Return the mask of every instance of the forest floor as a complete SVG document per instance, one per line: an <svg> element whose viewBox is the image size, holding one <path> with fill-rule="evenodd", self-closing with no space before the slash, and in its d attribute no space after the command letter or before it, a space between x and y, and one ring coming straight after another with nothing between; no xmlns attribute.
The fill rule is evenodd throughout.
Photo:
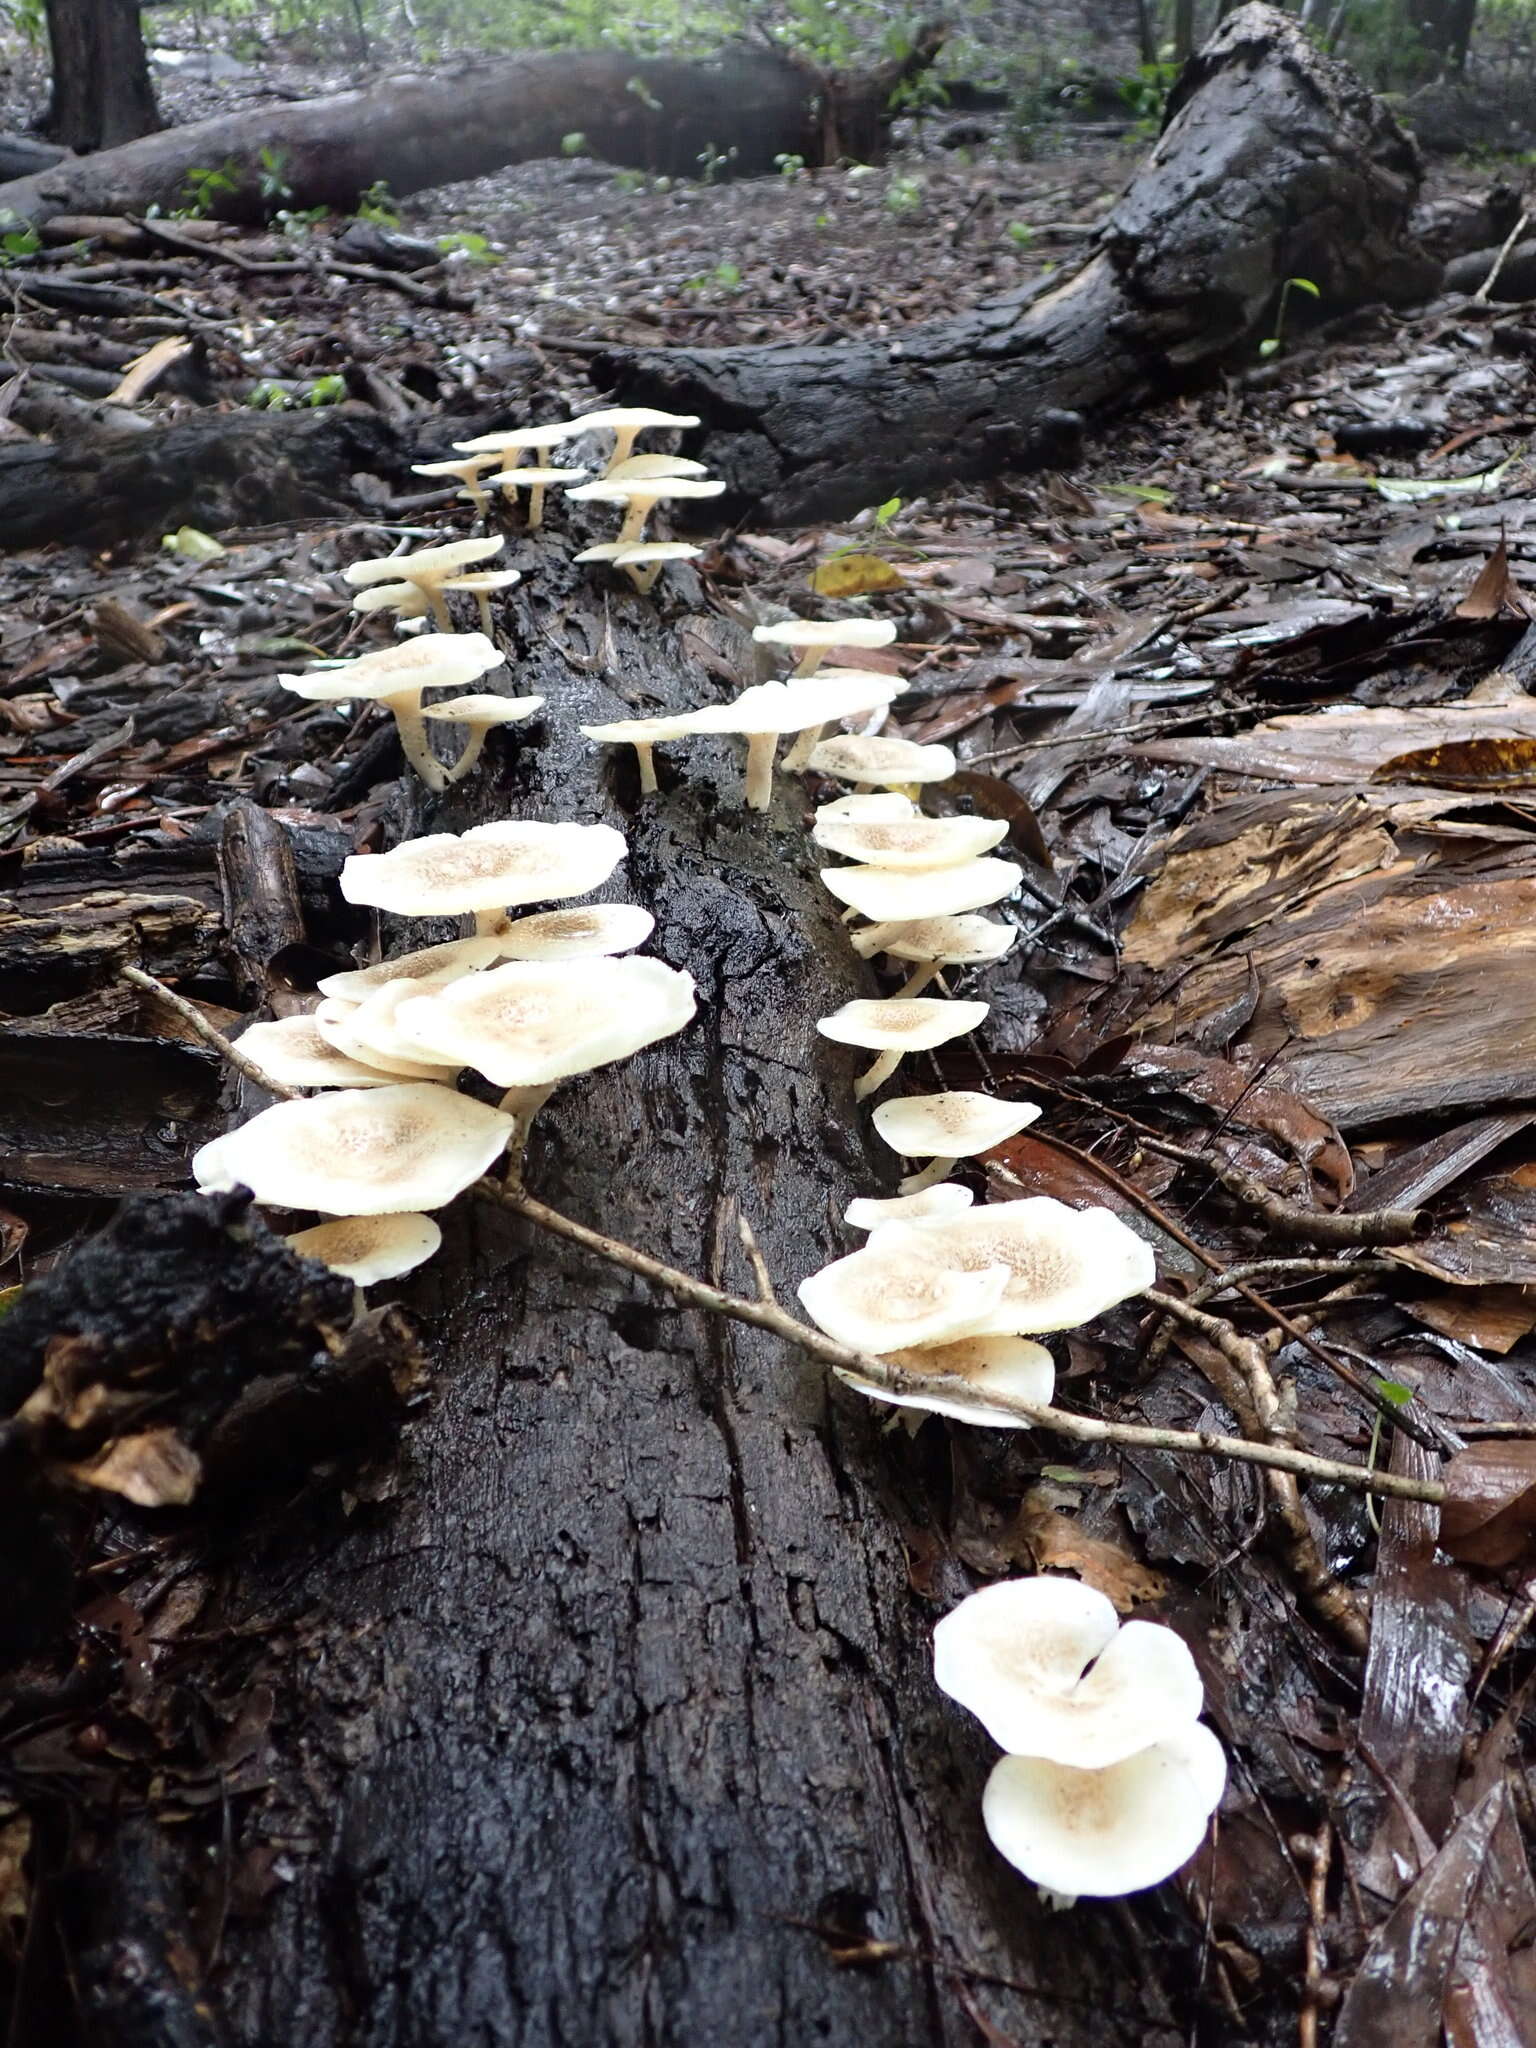
<svg viewBox="0 0 1536 2048"><path fill-rule="evenodd" d="M1121 1311L1060 1345L1062 1400L1082 1411L1185 1428L1241 1426L1255 1356L1295 1398L1272 1432L1322 1456L1456 1478L1439 1542L1424 1508L1311 1488L1306 1564L1257 1542L1264 1494L1243 1469L1020 1438L998 1453L952 1425L949 1521L910 1539L918 1594L941 1547L984 1577L1020 1566L1067 1570L1189 1631L1235 1771L1220 1835L1180 1882L1204 1945L1205 2039L1282 2039L1323 2021L1342 2048L1412 2037L1404 2013L1432 2013L1456 2041L1516 2040L1536 2002L1527 1784L1536 1467L1536 1039L1530 992L1536 913L1536 334L1530 305L1462 300L1329 322L1294 294L1278 349L1090 439L1062 468L886 504L837 529L706 534L694 648L722 688L745 681L738 628L780 605L892 617L908 693L890 729L957 747L964 774L936 800L1005 817L1030 879L1019 952L977 984L994 1008L980 1043L932 1071L1041 1095L1051 1135L1020 1136L986 1162L995 1190L1109 1204L1156 1244L1164 1286L1199 1293L1216 1320L1206 1335ZM297 1003L358 937L333 891L341 855L378 837L400 763L373 712L294 702L274 672L377 640L349 611L335 571L357 555L471 526L447 493L401 474L338 479L337 504L282 521L13 553L0 562L0 1218L8 1283L40 1277L130 1192L184 1187L189 1143L219 1127L218 1083L182 1023L114 973L129 949L225 1028L244 1010L226 965L215 850L231 802L253 795L291 834L312 923L287 979ZM482 427L591 406L583 365L597 345L882 334L1070 266L1144 147L1128 123L1060 133L1019 162L993 119L938 117L883 166L668 188L573 157L406 202L397 232L447 244L441 262L362 280L325 269L349 224L317 220L164 253L52 250L25 262L54 298L1 278L4 424L22 395L125 408L110 390L149 342L185 334L193 352L130 409L147 422L256 401L372 405L431 458L447 454L444 418ZM0 1799L0 1950L18 1903ZM118 311L66 311L69 283L118 288ZM1470 193L1497 170L1436 169L1431 190ZM509 528L509 562L536 568L550 543ZM262 279L221 258L300 264ZM1372 1226L1412 1209L1411 1233Z"/></svg>

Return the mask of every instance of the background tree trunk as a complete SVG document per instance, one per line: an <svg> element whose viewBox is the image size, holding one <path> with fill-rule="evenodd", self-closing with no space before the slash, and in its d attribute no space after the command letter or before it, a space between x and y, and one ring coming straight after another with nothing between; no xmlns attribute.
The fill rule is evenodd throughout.
<svg viewBox="0 0 1536 2048"><path fill-rule="evenodd" d="M52 92L45 130L49 137L75 151L85 153L114 147L154 133L160 124L141 27L138 0L47 0L47 21L52 63Z"/></svg>

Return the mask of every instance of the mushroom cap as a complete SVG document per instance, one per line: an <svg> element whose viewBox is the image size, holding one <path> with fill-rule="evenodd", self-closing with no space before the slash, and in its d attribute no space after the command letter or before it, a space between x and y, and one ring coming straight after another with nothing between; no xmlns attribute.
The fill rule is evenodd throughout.
<svg viewBox="0 0 1536 2048"><path fill-rule="evenodd" d="M369 1090L350 1090L278 1103L196 1153L191 1166L201 1188L222 1193L246 1185L261 1203L340 1216L357 1216L433 1209L444 1205L487 1170L504 1149L514 1119L439 1084L416 1082Z"/></svg>
<svg viewBox="0 0 1536 2048"><path fill-rule="evenodd" d="M571 422L571 430L575 432L593 429L608 429L621 430L630 428L667 427L690 428L701 424L699 416L673 414L643 406L626 407L621 406L601 409L580 415Z"/></svg>
<svg viewBox="0 0 1536 2048"><path fill-rule="evenodd" d="M699 731L696 712L664 716L632 719L580 727L584 736L606 744L648 745L692 735Z"/></svg>
<svg viewBox="0 0 1536 2048"><path fill-rule="evenodd" d="M753 641L802 648L840 646L873 649L891 645L897 639L897 627L892 621L860 618L825 621L790 619L753 628Z"/></svg>
<svg viewBox="0 0 1536 2048"><path fill-rule="evenodd" d="M644 1047L683 1028L695 1014L695 988L691 977L647 956L556 961L519 960L401 1003L399 1026L430 1054L452 1057L503 1088L543 1086L631 1055Z"/></svg>
<svg viewBox="0 0 1536 2048"><path fill-rule="evenodd" d="M515 585L522 580L522 572L512 569L490 571L474 571L442 580L441 588L448 591L472 594L488 595Z"/></svg>
<svg viewBox="0 0 1536 2048"><path fill-rule="evenodd" d="M1034 1883L1065 1897L1116 1897L1162 1882L1198 1852L1226 1784L1226 1759L1219 1740L1197 1721L1104 1771L1084 1771L1039 1759L1006 1756L994 1767L983 1794L982 1815L989 1836L1002 1855Z"/></svg>
<svg viewBox="0 0 1536 2048"><path fill-rule="evenodd" d="M952 749L939 745L923 745L894 736L836 735L819 742L809 758L811 771L839 780L870 783L909 784L949 779L956 773L957 759Z"/></svg>
<svg viewBox="0 0 1536 2048"><path fill-rule="evenodd" d="M675 500L699 500L717 497L727 489L724 481L676 477L635 478L629 481L604 479L575 487L566 494L571 500L626 504L639 499L651 503Z"/></svg>
<svg viewBox="0 0 1536 2048"><path fill-rule="evenodd" d="M801 1283L798 1296L813 1321L833 1340L875 1355L910 1346L943 1343L966 1334L994 1308L1008 1279L1004 1268L992 1274L964 1272L902 1244L880 1246L873 1237L863 1248L828 1264Z"/></svg>
<svg viewBox="0 0 1536 2048"><path fill-rule="evenodd" d="M961 1216L887 1225L873 1234L871 1245L898 1234L903 1241L921 1240L924 1253L969 1270L989 1270L1002 1263L1011 1273L1005 1294L989 1320L974 1325L965 1334L1034 1334L1081 1325L1151 1285L1157 1272L1152 1249L1109 1208L1075 1209L1051 1197L1027 1197L977 1208Z"/></svg>
<svg viewBox="0 0 1536 2048"><path fill-rule="evenodd" d="M359 591L350 608L361 615L392 609L407 618L422 617L431 609L427 593L418 585L406 582L377 584Z"/></svg>
<svg viewBox="0 0 1536 2048"><path fill-rule="evenodd" d="M317 1260L363 1287L402 1275L430 1259L441 1246L442 1232L432 1217L416 1212L402 1212L393 1214L339 1218L289 1236L285 1242L299 1255Z"/></svg>
<svg viewBox="0 0 1536 2048"><path fill-rule="evenodd" d="M357 1004L389 982L409 981L419 990L450 981L461 975L489 965L503 955L500 937L474 936L408 952L365 968L347 970L322 978L316 985L323 996Z"/></svg>
<svg viewBox="0 0 1536 2048"><path fill-rule="evenodd" d="M241 1050L280 1086L300 1088L374 1087L392 1084L400 1077L350 1056L325 1037L313 1015L297 1015L251 1024L238 1040Z"/></svg>
<svg viewBox="0 0 1536 2048"><path fill-rule="evenodd" d="M577 565L599 562L617 562L620 557L626 555L632 547L640 543L614 541L594 545L577 553L573 558Z"/></svg>
<svg viewBox="0 0 1536 2048"><path fill-rule="evenodd" d="M396 1080L452 1081L462 1063L446 1060L431 1060L399 1033L394 1017L400 1003L407 997L423 993L420 982L390 981L372 991L357 1005L327 997L313 1018L321 1035L349 1057L388 1072Z"/></svg>
<svg viewBox="0 0 1536 2048"><path fill-rule="evenodd" d="M987 853L1007 835L1007 821L970 817L931 818L919 817L901 820L826 818L824 811L818 812L812 835L816 844L870 866L896 872L923 872L953 867Z"/></svg>
<svg viewBox="0 0 1536 2048"><path fill-rule="evenodd" d="M971 1207L974 1200L971 1190L960 1182L942 1181L913 1194L884 1198L863 1197L852 1200L844 1213L844 1222L854 1229L871 1231L889 1222L918 1220L929 1217L958 1213Z"/></svg>
<svg viewBox="0 0 1536 2048"><path fill-rule="evenodd" d="M477 475L493 465L496 459L494 452L465 451L457 458L410 464L411 473L426 476L456 476Z"/></svg>
<svg viewBox="0 0 1536 2048"><path fill-rule="evenodd" d="M460 453L496 455L527 448L547 448L574 437L581 429L578 421L539 424L481 435L464 442L451 444Z"/></svg>
<svg viewBox="0 0 1536 2048"><path fill-rule="evenodd" d="M1017 888L1023 873L1017 864L988 856L946 868L907 874L869 865L820 869L821 880L833 895L865 917L880 922L911 922L973 910L1001 900Z"/></svg>
<svg viewBox="0 0 1536 2048"><path fill-rule="evenodd" d="M698 545L674 540L629 543L618 546L612 558L616 566L625 567L672 561L693 560L703 555L704 549Z"/></svg>
<svg viewBox="0 0 1536 2048"><path fill-rule="evenodd" d="M607 472L607 482L623 482L669 477L702 477L707 475L707 464L674 454L660 453L641 453L631 455Z"/></svg>
<svg viewBox="0 0 1536 2048"><path fill-rule="evenodd" d="M609 956L627 952L645 942L654 930L655 920L649 911L632 904L601 904L544 912L517 920L495 935L493 941L503 959L570 959Z"/></svg>
<svg viewBox="0 0 1536 2048"><path fill-rule="evenodd" d="M523 465L501 471L487 480L493 487L509 492L527 488L546 487L586 476L588 472L582 467L558 467Z"/></svg>
<svg viewBox="0 0 1536 2048"><path fill-rule="evenodd" d="M1203 1707L1203 1685L1189 1650L1172 1628L1142 1621L1121 1622L1108 1597L1073 1579L1040 1576L996 1582L969 1596L939 1622L934 1631L934 1677L940 1688L974 1714L1004 1751L1086 1770L1103 1770L1197 1721Z"/></svg>
<svg viewBox="0 0 1536 2048"><path fill-rule="evenodd" d="M1026 1338L993 1336L955 1340L946 1344L886 1353L886 1361L916 1375L954 1374L979 1393L1009 1397L1048 1406L1054 1392L1055 1370L1051 1354L1042 1346ZM939 1395L896 1392L868 1381L848 1370L839 1375L848 1385L872 1399L926 1411L982 1427L1025 1428L1030 1424L1006 1410L975 1406Z"/></svg>
<svg viewBox="0 0 1536 2048"><path fill-rule="evenodd" d="M488 728L522 722L542 708L546 700L543 696L506 697L490 693L466 695L422 707L421 714L424 719L457 722L480 728Z"/></svg>
<svg viewBox="0 0 1536 2048"><path fill-rule="evenodd" d="M816 1028L823 1036L845 1044L874 1049L911 1051L929 1050L980 1027L991 1007L982 1001L955 1001L922 997L851 1000L829 1016L818 1020Z"/></svg>
<svg viewBox="0 0 1536 2048"><path fill-rule="evenodd" d="M875 924L850 935L855 951L865 960L882 952L897 958L941 965L986 964L1001 958L1017 943L1018 928L976 915L934 916L911 922Z"/></svg>
<svg viewBox="0 0 1536 2048"><path fill-rule="evenodd" d="M900 677L882 677L868 685L828 690L819 675L782 682L769 682L748 687L727 704L706 707L695 714L698 731L745 735L793 732L882 708L905 686Z"/></svg>
<svg viewBox="0 0 1536 2048"><path fill-rule="evenodd" d="M919 815L916 804L907 796L893 790L849 795L835 799L819 807L815 819L843 820L890 823L911 820Z"/></svg>
<svg viewBox="0 0 1536 2048"><path fill-rule="evenodd" d="M369 652L323 671L299 675L281 674L276 680L297 694L311 700L332 702L371 698L382 700L415 695L428 688L461 688L502 663L506 658L482 632L458 634L426 633Z"/></svg>
<svg viewBox="0 0 1536 2048"><path fill-rule="evenodd" d="M343 571L344 580L355 588L382 582L435 582L474 562L485 560L501 551L506 543L503 536L449 542L404 555L397 554L353 563Z"/></svg>
<svg viewBox="0 0 1536 2048"><path fill-rule="evenodd" d="M380 855L352 855L343 863L339 887L348 901L411 915L436 915L495 909L584 894L604 883L627 852L624 836L609 826L563 822L497 821L462 833L429 835L403 843Z"/></svg>
<svg viewBox="0 0 1536 2048"><path fill-rule="evenodd" d="M978 1091L950 1091L931 1095L899 1097L878 1105L872 1114L875 1131L895 1151L912 1158L966 1158L988 1151L1034 1122L1043 1113L1038 1105L1025 1102L1008 1102Z"/></svg>

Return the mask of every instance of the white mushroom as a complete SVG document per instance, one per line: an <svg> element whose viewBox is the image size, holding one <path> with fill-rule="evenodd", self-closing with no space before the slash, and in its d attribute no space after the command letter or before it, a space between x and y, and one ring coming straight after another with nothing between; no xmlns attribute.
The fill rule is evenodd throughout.
<svg viewBox="0 0 1536 2048"><path fill-rule="evenodd" d="M726 487L723 480L679 477L637 478L627 482L605 479L574 487L567 494L572 501L610 503L624 506L624 515L615 543L619 548L641 544L647 518L658 503L689 500L708 500L722 495Z"/></svg>
<svg viewBox="0 0 1536 2048"><path fill-rule="evenodd" d="M428 1059L414 1043L400 1035L395 1020L398 1007L406 999L424 993L419 981L390 981L368 994L360 1005L327 998L314 1014L315 1025L323 1037L351 1058L371 1065L400 1079L451 1081L464 1063L448 1059Z"/></svg>
<svg viewBox="0 0 1536 2048"><path fill-rule="evenodd" d="M322 978L316 985L323 996L358 1004L388 982L412 981L419 990L443 983L489 965L503 955L499 938L477 936L419 949L382 961L368 968L347 970Z"/></svg>
<svg viewBox="0 0 1536 2048"><path fill-rule="evenodd" d="M605 481L616 482L675 477L693 478L707 476L707 464L677 455L658 453L645 453L629 457L605 470Z"/></svg>
<svg viewBox="0 0 1536 2048"><path fill-rule="evenodd" d="M879 1354L914 1346L940 1344L966 1334L995 1308L1007 1283L1007 1271L961 1273L951 1264L927 1257L921 1247L877 1245L878 1232L863 1248L828 1264L799 1285L799 1298L814 1322L832 1339L866 1353Z"/></svg>
<svg viewBox="0 0 1536 2048"><path fill-rule="evenodd" d="M1056 1374L1050 1352L1027 1338L991 1336L960 1339L941 1345L886 1353L885 1362L919 1378L952 1377L977 1394L1013 1398L1043 1406L1050 1404ZM1023 1419L1003 1409L968 1403L963 1398L951 1399L938 1392L898 1392L872 1382L853 1371L839 1369L840 1379L869 1398L933 1413L983 1427L1016 1429L1030 1426Z"/></svg>
<svg viewBox="0 0 1536 2048"><path fill-rule="evenodd" d="M1017 887L1023 875L1017 863L986 857L948 868L903 874L868 865L821 869L821 880L833 895L861 915L878 922L909 922L974 910L1001 900Z"/></svg>
<svg viewBox="0 0 1536 2048"><path fill-rule="evenodd" d="M527 524L530 531L537 531L542 524L546 494L549 488L572 483L586 477L587 471L581 467L522 466L503 469L493 481L496 488L501 491L505 499L514 501L518 492L525 489L530 493L527 510Z"/></svg>
<svg viewBox="0 0 1536 2048"><path fill-rule="evenodd" d="M526 451L541 453L575 437L582 429L577 421L538 424L485 434L453 445L457 452L499 457L503 475L517 466Z"/></svg>
<svg viewBox="0 0 1536 2048"><path fill-rule="evenodd" d="M521 582L521 571L509 570L471 572L444 579L439 587L444 592L470 594L476 598L480 631L489 636L493 631L494 623L490 603L491 596Z"/></svg>
<svg viewBox="0 0 1536 2048"><path fill-rule="evenodd" d="M431 608L426 593L416 584L401 582L376 584L360 591L352 601L352 611L365 615L393 609L398 615L397 622L424 619Z"/></svg>
<svg viewBox="0 0 1536 2048"><path fill-rule="evenodd" d="M586 894L606 881L627 852L623 835L609 826L563 822L497 821L462 833L427 835L377 855L351 855L343 864L340 879L341 894L350 902L417 916L475 913L487 930L499 929L507 907Z"/></svg>
<svg viewBox="0 0 1536 2048"><path fill-rule="evenodd" d="M1152 1249L1111 1210L1099 1206L1076 1210L1052 1197L1027 1197L973 1209L965 1215L884 1226L872 1235L871 1246L901 1243L967 1271L990 1271L1001 1263L1011 1274L1004 1297L988 1320L976 1324L964 1334L1036 1334L1080 1325L1149 1287L1157 1275Z"/></svg>
<svg viewBox="0 0 1536 2048"><path fill-rule="evenodd" d="M313 1015L297 1015L249 1025L238 1040L241 1050L277 1085L295 1088L348 1088L385 1086L400 1077L345 1054L323 1035Z"/></svg>
<svg viewBox="0 0 1536 2048"><path fill-rule="evenodd" d="M911 820L920 815L917 806L909 797L894 790L862 794L856 793L835 799L821 806L816 813L816 819L871 821L887 823Z"/></svg>
<svg viewBox="0 0 1536 2048"><path fill-rule="evenodd" d="M359 699L381 702L394 715L403 753L429 789L442 790L450 776L431 752L421 711L422 694L429 688L463 688L503 662L505 657L483 634L428 633L314 672L278 675L278 682L310 701L337 702Z"/></svg>
<svg viewBox="0 0 1536 2048"><path fill-rule="evenodd" d="M489 499L480 482L481 473L495 464L495 454L486 453L411 465L412 473L429 477L452 477L459 480L461 487L459 495L468 499L477 513L484 515L489 509Z"/></svg>
<svg viewBox="0 0 1536 2048"><path fill-rule="evenodd" d="M1007 822L974 817L924 818L888 821L869 818L827 817L827 806L817 812L812 835L816 844L861 863L896 872L924 872L957 866L989 852L1007 835Z"/></svg>
<svg viewBox="0 0 1536 2048"><path fill-rule="evenodd" d="M980 1027L991 1007L985 1002L946 1001L922 997L906 999L853 1000L816 1024L821 1035L842 1043L881 1051L881 1055L854 1084L855 1100L862 1100L893 1075L903 1057L914 1051L929 1050Z"/></svg>
<svg viewBox="0 0 1536 2048"><path fill-rule="evenodd" d="M431 1209L444 1205L487 1170L503 1150L512 1126L511 1116L433 1083L409 1083L380 1089L350 1090L278 1103L194 1154L193 1172L203 1191L227 1192L244 1185L264 1204L346 1217Z"/></svg>
<svg viewBox="0 0 1536 2048"><path fill-rule="evenodd" d="M946 967L990 964L1006 955L1018 938L1018 928L974 915L958 915L922 919L914 922L874 924L849 935L856 952L866 960L878 952L917 964L898 992L903 997L919 994Z"/></svg>
<svg viewBox="0 0 1536 2048"><path fill-rule="evenodd" d="M404 582L415 584L424 593L440 632L452 633L452 621L441 589L444 582L464 572L470 565L490 558L502 550L505 544L504 536L479 539L469 539L437 545L409 554L369 559L351 564L343 572L345 582L356 588Z"/></svg>
<svg viewBox="0 0 1536 2048"><path fill-rule="evenodd" d="M423 707L421 715L425 721L461 724L468 729L468 738L459 759L451 770L445 771L445 784L452 785L469 773L478 761L490 732L495 729L523 722L537 713L546 701L543 696L505 697L490 693L476 693L445 700Z"/></svg>
<svg viewBox="0 0 1536 2048"><path fill-rule="evenodd" d="M699 416L671 414L654 408L640 406L626 407L621 406L597 410L581 415L571 423L572 431L611 430L615 433L615 443L605 475L609 475L629 459L639 433L649 428L691 428L701 424Z"/></svg>
<svg viewBox="0 0 1536 2048"><path fill-rule="evenodd" d="M940 745L923 745L895 736L871 735L839 735L819 742L807 763L812 772L855 784L904 787L950 779L957 771L957 758L950 748Z"/></svg>
<svg viewBox="0 0 1536 2048"><path fill-rule="evenodd" d="M696 735L701 730L696 713L687 713L668 716L638 718L580 727L583 735L602 744L631 745L635 749L642 794L653 794L658 790L653 753L655 744Z"/></svg>
<svg viewBox="0 0 1536 2048"><path fill-rule="evenodd" d="M627 952L644 943L654 930L654 916L642 907L628 904L600 904L540 913L508 923L492 940L503 958L556 960L608 956Z"/></svg>
<svg viewBox="0 0 1536 2048"><path fill-rule="evenodd" d="M800 658L793 674L798 677L814 674L831 650L840 647L873 650L891 645L897 637L897 627L887 620L853 619L814 621L791 618L754 628L752 637L757 643L787 646L800 652Z"/></svg>
<svg viewBox="0 0 1536 2048"><path fill-rule="evenodd" d="M940 1688L974 1714L1003 1750L1094 1771L1114 1764L1198 1720L1203 1706L1203 1686L1189 1649L1172 1629L1142 1620L1122 1623L1106 1595L1073 1579L1039 1576L997 1582L971 1594L937 1624L934 1633L934 1677Z"/></svg>
<svg viewBox="0 0 1536 2048"><path fill-rule="evenodd" d="M693 560L701 556L705 550L694 544L673 540L669 541L653 541L619 546L613 557L614 565L624 571L640 595L647 595L652 590L663 568L669 563Z"/></svg>
<svg viewBox="0 0 1536 2048"><path fill-rule="evenodd" d="M929 1187L917 1194L883 1198L865 1197L852 1200L844 1213L844 1220L850 1227L868 1232L890 1222L920 1220L924 1218L958 1213L973 1206L974 1198L970 1189L959 1182L946 1182Z"/></svg>
<svg viewBox="0 0 1536 2048"><path fill-rule="evenodd" d="M364 1288L409 1272L435 1255L441 1244L441 1230L432 1218L422 1213L406 1212L394 1214L339 1218L289 1236L285 1242L299 1255L317 1260Z"/></svg>
<svg viewBox="0 0 1536 2048"><path fill-rule="evenodd" d="M1038 1104L1007 1102L977 1091L950 1091L933 1095L900 1097L879 1105L872 1114L876 1133L894 1150L906 1156L930 1160L929 1167L899 1183L902 1195L913 1196L945 1178L958 1161L990 1150L1036 1121L1042 1112Z"/></svg>
<svg viewBox="0 0 1536 2048"><path fill-rule="evenodd" d="M694 715L697 731L746 735L748 748L745 800L749 808L765 810L771 801L774 752L780 734L820 728L828 720L881 708L904 687L900 678L884 677L875 684L828 695L820 678L809 682L767 683L750 687L728 704L708 707Z"/></svg>
<svg viewBox="0 0 1536 2048"><path fill-rule="evenodd" d="M1061 1907L1081 1896L1116 1897L1163 1882L1199 1850L1226 1783L1226 1760L1221 1744L1208 1728L1196 1721L1107 1769L1084 1770L1035 1758L1004 1756L993 1769L983 1794L982 1815L988 1835L1001 1854Z"/></svg>

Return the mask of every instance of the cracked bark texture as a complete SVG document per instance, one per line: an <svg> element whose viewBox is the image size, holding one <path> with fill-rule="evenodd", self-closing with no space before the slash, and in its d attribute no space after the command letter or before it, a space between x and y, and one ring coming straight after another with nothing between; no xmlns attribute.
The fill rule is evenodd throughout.
<svg viewBox="0 0 1536 2048"><path fill-rule="evenodd" d="M1183 384L1261 333L1285 278L1300 275L1318 285L1323 312L1333 315L1369 300L1408 303L1437 289L1441 266L1413 245L1408 226L1420 175L1415 145L1347 67L1317 52L1296 20L1260 3L1233 12L1179 78L1159 141L1108 217L1088 265L1044 298L1033 287L959 315L918 323L883 339L827 346L792 343L696 350L614 350L596 359L593 372L623 399L699 414L708 424L690 447L733 483L725 513L787 524L841 518L889 496L1061 457L1074 429Z"/></svg>
<svg viewBox="0 0 1536 2048"><path fill-rule="evenodd" d="M411 2048L732 2042L973 2046L977 2011L1009 2038L1073 2048L1178 2048L1197 1971L1198 1930L1170 1898L1080 1909L1066 1931L984 1841L978 1808L992 1747L930 1681L930 1624L965 1586L934 1536L949 1468L940 1431L914 1440L767 1334L703 1318L492 1207L465 1203L448 1215L445 1254L413 1287L434 1387L385 1485L347 1503L318 1488L207 1557L213 1589L174 1665L181 1694L271 1701L265 1789L233 1799L223 1845L217 1819L160 1831L163 1890L185 1919L178 1981L194 1952L207 2036L239 2048ZM535 1127L528 1184L570 1214L713 1279L751 1288L734 1221L745 1212L782 1291L851 1242L838 1219L849 1196L893 1179L850 1099L857 1054L818 1038L814 1018L870 985L816 879L802 783L785 778L768 816L743 812L740 752L728 741L663 750L661 796L640 803L631 753L588 745L577 725L720 695L680 651L679 620L615 591L603 616L548 543L510 618L513 685L547 694L546 728L406 826L452 828L500 815L611 821L629 833L630 858L605 895L647 904L658 920L650 951L697 976L701 1012L686 1034L561 1090ZM90 1950L106 1974L154 1948L99 1885L90 1895ZM922 1598L911 1587L902 1532L926 1528ZM898 1945L848 1968L807 1922L840 1943ZM84 2034L111 2042L111 2005L98 2004Z"/></svg>

